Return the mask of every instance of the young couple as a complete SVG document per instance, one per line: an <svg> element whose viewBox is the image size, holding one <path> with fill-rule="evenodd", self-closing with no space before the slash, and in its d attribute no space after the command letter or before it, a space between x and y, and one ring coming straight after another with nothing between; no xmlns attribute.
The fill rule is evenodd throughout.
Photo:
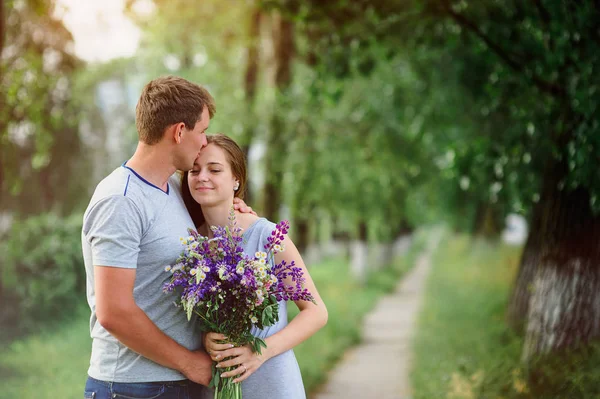
<svg viewBox="0 0 600 399"><path fill-rule="evenodd" d="M267 346L259 356L248 348L220 343L224 337L215 333L201 334L197 318L188 322L185 313L173 305L176 296L163 293L162 286L171 276L164 271L166 265L173 265L183 249L179 238L188 237L187 228L195 228L202 234L211 234L209 226L226 226L231 206L235 204L237 223L243 230L245 252L250 255L262 250L274 227L273 223L254 214L242 200L246 185L246 160L238 145L225 135L206 136L206 131L215 112L214 100L204 88L181 78L170 76L153 80L144 87L136 108L136 125L139 137L138 146L133 156L98 184L84 216L82 242L87 279L87 298L91 311L90 329L92 340L92 353L84 397L97 399L120 398L149 398L178 399L209 398L214 395L208 387L213 361L220 367L238 366L222 376L241 381L244 399L275 398L305 398L301 376L292 348L312 335L327 322L327 310L297 250L289 238L285 238L285 251L276 255L275 262L294 262L304 270L306 288L313 294L316 303L296 301L300 313L288 324L285 303L280 306L279 322L275 325L252 333L265 339Z"/></svg>

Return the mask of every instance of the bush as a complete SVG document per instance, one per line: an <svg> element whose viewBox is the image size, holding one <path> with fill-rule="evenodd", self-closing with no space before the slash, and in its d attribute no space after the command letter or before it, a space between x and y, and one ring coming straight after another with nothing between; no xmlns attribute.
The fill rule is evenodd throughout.
<svg viewBox="0 0 600 399"><path fill-rule="evenodd" d="M38 325L62 318L72 312L77 302L81 302L85 287L85 270L82 257L81 238L82 217L78 214L65 218L50 213L29 218L22 221L15 221L5 240L0 247L0 260L2 264L0 290L0 324L12 327L1 332L6 336L39 329Z"/></svg>

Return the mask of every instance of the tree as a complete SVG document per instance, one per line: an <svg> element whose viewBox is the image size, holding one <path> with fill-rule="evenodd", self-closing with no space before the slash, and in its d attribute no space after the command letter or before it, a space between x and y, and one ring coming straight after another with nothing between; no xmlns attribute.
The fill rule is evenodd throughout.
<svg viewBox="0 0 600 399"><path fill-rule="evenodd" d="M521 267L534 267L532 271L521 270L511 313L513 324L527 323L525 358L586 343L600 335L600 327L590 323L600 317L599 295L600 257L596 243L600 240L599 215L600 176L597 172L600 150L597 71L600 61L598 20L600 11L596 2L589 1L577 3L548 0L528 2L478 2L438 0L422 2L365 1L321 3L316 1L298 2L266 2L316 25L316 31L327 23L336 29L324 33L322 42L333 47L319 53L332 69L344 74L353 58L347 56L353 37L361 47L371 34L391 52L407 51L418 60L422 55L427 66L424 73L441 76L446 68L457 78L460 95L472 99L473 107L462 111L473 123L474 130L462 138L477 139L460 141L462 160L472 169L482 162L489 165L475 191L483 195L485 186L506 191L506 206L531 214L533 226ZM364 71L369 71L374 64L367 59L360 64ZM522 294L529 285L533 286L531 298ZM449 86L442 84L434 89L447 93ZM436 52L446 59L446 64L434 58ZM474 134L478 129L489 132L478 136ZM460 115L455 107L449 115ZM454 177L458 181L457 169L452 168ZM502 176L495 176L497 164Z"/></svg>
<svg viewBox="0 0 600 399"><path fill-rule="evenodd" d="M70 209L81 201L81 188L86 186L85 176L73 173L85 164L78 151L80 142L77 132L78 111L70 104L72 75L81 64L71 52L72 38L61 22L52 16L54 5L52 1L32 0L24 2L6 2L6 45L3 49L0 83L0 133L2 170L4 174L1 181L3 194L1 202L1 208L24 213L33 213L52 209L65 210Z"/></svg>
<svg viewBox="0 0 600 399"><path fill-rule="evenodd" d="M527 335L524 353L525 358L586 343L600 335L600 329L589 324L600 316L600 307L594 298L598 297L597 283L600 272L600 256L596 244L600 238L596 199L600 189L600 179L596 171L600 150L598 135L597 96L593 96L588 86L596 87L598 80L592 73L600 61L597 50L599 34L596 22L599 16L597 5L591 1L577 4L555 1L538 1L527 3L470 4L446 1L429 5L431 14L448 18L466 34L478 39L480 48L470 50L497 62L496 77L501 93L515 93L507 99L537 106L511 110L510 121L521 128L510 130L508 137L498 137L497 141L507 143L512 140L517 149L525 149L536 160L530 165L542 178L541 191L537 194L532 215L532 229L520 267L535 270L520 270L510 314L516 326L523 321L527 324ZM535 147L526 139L533 134L540 136ZM540 124L546 134L541 135L538 131ZM544 119L553 123L544 125Z"/></svg>
<svg viewBox="0 0 600 399"><path fill-rule="evenodd" d="M292 65L295 51L294 38L294 26L290 20L280 14L272 14L272 36L274 59L273 87L275 100L273 105L276 110L272 113L267 140L267 151L264 162L267 173L264 191L264 205L263 209L267 218L271 220L277 220L281 203L281 190L283 178L284 155L286 151L286 140L283 113L289 110L289 106L285 101L286 94L292 81Z"/></svg>

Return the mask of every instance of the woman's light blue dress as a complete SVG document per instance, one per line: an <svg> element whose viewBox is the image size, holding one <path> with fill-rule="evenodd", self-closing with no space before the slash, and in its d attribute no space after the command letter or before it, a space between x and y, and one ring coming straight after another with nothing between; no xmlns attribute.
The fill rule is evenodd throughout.
<svg viewBox="0 0 600 399"><path fill-rule="evenodd" d="M306 396L300 371L293 350L289 350L268 360L246 380L242 382L243 399L305 399ZM258 251L264 251L264 246L267 242L267 239L275 228L275 224L262 217L252 224L243 234L243 247L246 254L253 256ZM252 334L264 339L278 332L288 324L286 302L279 302L279 321L274 325L261 330L254 328Z"/></svg>

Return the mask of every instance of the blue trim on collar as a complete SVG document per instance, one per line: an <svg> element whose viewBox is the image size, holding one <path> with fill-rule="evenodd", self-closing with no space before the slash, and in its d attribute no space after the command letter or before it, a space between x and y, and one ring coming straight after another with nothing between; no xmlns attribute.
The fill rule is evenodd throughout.
<svg viewBox="0 0 600 399"><path fill-rule="evenodd" d="M148 181L141 176L134 170L126 165L127 161L125 161L121 166L129 170L130 171L142 181L148 185L168 195L169 195L170 187L168 181L167 184L167 190L165 191L153 184Z"/></svg>

